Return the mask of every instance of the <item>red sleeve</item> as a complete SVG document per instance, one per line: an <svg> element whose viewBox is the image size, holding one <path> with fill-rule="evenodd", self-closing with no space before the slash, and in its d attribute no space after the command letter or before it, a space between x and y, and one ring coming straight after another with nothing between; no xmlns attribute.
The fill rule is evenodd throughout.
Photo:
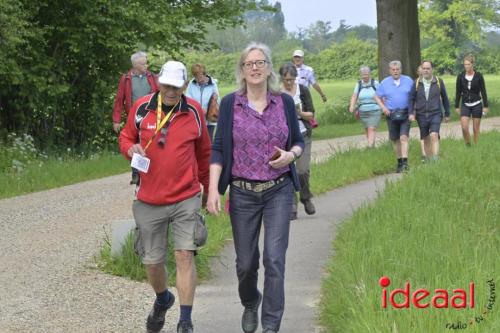
<svg viewBox="0 0 500 333"><path fill-rule="evenodd" d="M121 130L119 138L119 146L120 152L124 155L126 159L130 160L131 159L128 155L128 151L130 147L138 142L139 135L139 131L137 129L135 125L135 115L137 111L137 107L141 104L140 103L136 103L131 110L128 115L127 120L125 127Z"/></svg>
<svg viewBox="0 0 500 333"><path fill-rule="evenodd" d="M113 122L118 123L122 122L121 121L121 115L124 109L125 97L125 75L122 75L119 82L117 93L115 99L112 116Z"/></svg>
<svg viewBox="0 0 500 333"><path fill-rule="evenodd" d="M208 193L209 179L209 164L210 160L211 146L210 139L205 121L201 107L197 107L197 111L201 122L201 134L196 142L196 156L198 167L198 177L201 184L203 185L205 193Z"/></svg>

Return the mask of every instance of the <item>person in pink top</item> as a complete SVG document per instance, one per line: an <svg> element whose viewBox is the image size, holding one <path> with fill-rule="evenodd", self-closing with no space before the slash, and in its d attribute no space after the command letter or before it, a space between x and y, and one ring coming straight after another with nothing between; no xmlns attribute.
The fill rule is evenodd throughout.
<svg viewBox="0 0 500 333"><path fill-rule="evenodd" d="M273 71L269 48L262 44L250 44L242 53L237 65L237 79L241 88L236 92L225 96L221 102L216 134L213 143L210 170L209 194L207 204L208 211L213 214L220 214L220 197L230 185L230 213L236 257L239 296L243 307L242 330L246 333L254 333L258 327L258 311L262 302L262 313L261 320L263 332L274 333L279 331L284 308L284 284L285 260L289 237L290 217L293 201L293 193L300 188L296 170L294 163L302 153L304 146L304 141L300 132L294 102L290 95L278 92L276 75ZM262 225L264 229L264 240L263 261L265 269L263 294L258 290L259 248L259 237Z"/></svg>

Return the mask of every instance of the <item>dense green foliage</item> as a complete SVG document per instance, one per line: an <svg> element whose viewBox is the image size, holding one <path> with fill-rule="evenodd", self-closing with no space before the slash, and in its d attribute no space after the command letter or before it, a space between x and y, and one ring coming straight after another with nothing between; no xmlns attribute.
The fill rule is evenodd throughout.
<svg viewBox="0 0 500 333"><path fill-rule="evenodd" d="M234 84L234 68L240 52L249 41L256 40L269 44L272 48L275 68L290 60L292 51L299 47L306 51L305 62L314 68L319 81L358 78L358 70L361 65L367 65L375 70L372 76L377 76L377 50L375 29L364 25L350 27L343 19L335 30L329 21L318 21L294 33L286 33L280 2L244 0L231 1L227 0L164 0L156 3L150 0L118 1L101 0L90 2L57 0L53 1L0 0L0 56L3 60L0 64L0 138L6 140L8 133L28 134L34 139L35 145L45 151L57 147L77 147L86 151L108 149L116 146L116 135L111 130L111 109L120 73L130 68L130 54L138 50L149 51L153 71L158 72L161 64L172 58L181 60L189 66L196 61L206 63L209 73L223 85ZM477 56L477 68L485 73L498 73L500 69L500 36L497 31L486 31L499 26L498 1L486 0L420 0L420 10L423 56L434 60L438 71L455 73L460 70L460 59L465 52L473 51ZM220 49L206 53L216 43ZM471 16L463 15L464 8L471 12Z"/></svg>
<svg viewBox="0 0 500 333"><path fill-rule="evenodd" d="M117 1L102 0L90 2L53 0L49 1L1 0L0 5L0 56L3 60L0 66L0 135L5 137L7 132L29 133L39 142L45 145L79 146L84 145L101 148L113 139L110 122L113 93L116 89L119 75L130 67L130 54L139 49L153 48L166 51L170 57L178 56L180 51L189 48L202 48L207 25L229 26L241 23L241 13L253 5L251 0L226 1L188 0L175 0L153 1L149 0Z"/></svg>
<svg viewBox="0 0 500 333"><path fill-rule="evenodd" d="M470 53L477 55L477 69L486 73L498 73L500 69L500 59L498 55L500 51L500 43L490 43L486 37L490 28L500 28L500 2L493 0L420 0L420 8L419 13L422 44L422 58L431 59L436 63L437 69L441 72L455 73L463 68L461 66L463 55Z"/></svg>
<svg viewBox="0 0 500 333"><path fill-rule="evenodd" d="M317 79L322 80L342 79L358 77L360 66L367 65L374 69L373 74L376 78L377 72L377 62L376 53L377 47L375 43L354 38L349 38L344 42L339 44L335 43L328 48L316 54L306 52L305 59L306 64L313 67L315 71ZM194 63L199 62L205 64L208 73L218 80L219 84L227 85L234 84L235 80L236 63L239 58L239 52L229 53L224 53L216 50L209 53L199 52L189 52L183 59L188 66ZM294 47L281 52L277 52L273 53L273 65L276 73L281 65L292 60L292 54Z"/></svg>
<svg viewBox="0 0 500 333"><path fill-rule="evenodd" d="M334 242L335 255L328 266L328 276L323 285L321 312L321 320L327 332L445 332L447 323L466 323L468 332L500 332L500 325L497 304L490 310L485 312L492 292L486 280L493 279L497 285L500 274L500 262L497 255L500 251L499 222L500 216L500 179L497 174L500 157L497 149L500 133L492 132L481 136L480 143L468 149L461 140L442 140L441 158L438 162L415 167L399 181L389 185L376 201L356 211L353 217L343 223ZM392 281L388 289L388 294L396 288L403 288L407 281L411 283L411 294L420 287L430 291L431 295L422 300L421 304L430 301L435 289L442 288L449 291L451 298L453 289L465 288L469 300L468 286L471 281L475 282L475 307L463 309L446 308L440 309L433 308L417 309L410 303L410 308L395 309L389 304L387 309L382 309L382 290L378 278L388 276ZM400 304L403 298L398 295L395 300ZM485 319L476 322L477 317Z"/></svg>

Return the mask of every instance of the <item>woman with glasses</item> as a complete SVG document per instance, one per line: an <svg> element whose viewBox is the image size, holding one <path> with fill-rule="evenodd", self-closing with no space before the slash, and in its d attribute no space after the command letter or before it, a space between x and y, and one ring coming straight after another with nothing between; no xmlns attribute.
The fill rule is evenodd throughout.
<svg viewBox="0 0 500 333"><path fill-rule="evenodd" d="M299 183L294 163L302 153L304 144L297 119L293 98L287 94L280 93L276 88L277 78L273 70L269 48L262 44L252 43L242 53L237 65L236 76L239 87L237 91L224 97L221 102L216 135L213 143L210 170L209 194L207 208L210 213L219 214L221 208L220 197L230 185L230 214L236 257L239 296L244 309L242 317L242 328L244 333L254 333L258 326L258 310L262 301L262 313L261 320L263 332L269 333L278 332L284 309L284 283L285 259L289 236L290 214L293 201L293 191L299 189ZM258 290L257 283L260 253L259 248L259 237L262 224L264 228L263 264L265 269L263 294Z"/></svg>
<svg viewBox="0 0 500 333"><path fill-rule="evenodd" d="M311 200L313 196L310 190L309 182L312 139L312 127L309 121L314 118L314 108L310 91L307 87L296 82L297 70L293 63L288 63L281 66L279 72L282 83L281 91L291 96L294 100L300 129L304 139L305 147L301 157L297 161L296 165L300 184L300 193L299 191L300 201L304 204L305 212L309 215L315 214L315 207ZM293 220L297 219L297 198L296 195L290 219Z"/></svg>
<svg viewBox="0 0 500 333"><path fill-rule="evenodd" d="M463 60L464 71L457 76L456 83L456 90L455 107L456 113L460 115L463 137L466 145L470 147L469 117L472 117L473 125L473 138L475 145L478 141L480 129L481 118L488 113L488 100L484 78L481 73L474 70L474 57L471 55L466 55ZM462 101L460 106L460 100Z"/></svg>

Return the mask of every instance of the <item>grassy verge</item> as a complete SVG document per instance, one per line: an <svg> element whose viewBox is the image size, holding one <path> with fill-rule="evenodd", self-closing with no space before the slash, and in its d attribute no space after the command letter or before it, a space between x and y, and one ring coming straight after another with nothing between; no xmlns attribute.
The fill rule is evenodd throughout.
<svg viewBox="0 0 500 333"><path fill-rule="evenodd" d="M134 280L141 281L147 280L144 267L139 258L134 252L133 247L133 236L131 232L128 237L122 249L122 254L117 256L111 255L111 245L108 239L100 251L100 256L97 258L98 266L104 271L111 274L130 278ZM231 235L231 228L228 215L224 214L219 217L208 215L206 217L206 224L209 231L209 237L207 243L197 254L195 258L198 276L199 280L203 281L209 277L210 273L210 260L217 255L221 251L227 240ZM175 262L173 254L172 239L171 241L169 232L169 243L167 259L167 268L169 275L169 284L174 285L176 280L175 275Z"/></svg>
<svg viewBox="0 0 500 333"><path fill-rule="evenodd" d="M33 192L49 189L80 182L88 180L100 178L125 172L130 169L129 164L121 155L114 153L104 152L87 159L75 157L57 158L50 158L47 160L35 161L25 167L23 171L19 172L0 172L0 199Z"/></svg>
<svg viewBox="0 0 500 333"><path fill-rule="evenodd" d="M342 225L334 243L335 255L328 267L329 276L324 280L323 291L321 321L328 332L444 332L447 324L468 324L468 332L500 332L499 304L495 304L492 310L483 314L490 295L490 289L486 281L493 278L497 285L500 280L500 262L497 257L500 252L500 188L498 143L500 136L499 132L481 135L480 144L467 149L461 141L444 140L442 146L442 157L439 162L414 168L399 182L389 185L383 195L373 203L360 209ZM389 293L396 288L403 288L407 281L411 283L411 293L419 288L425 288L432 294L423 301L430 301L435 289L440 288L448 290L451 298L453 289L462 288L468 291L469 281L475 281L475 299L476 305L474 309L438 309L432 308L418 309L413 306L409 309L381 308L382 289L378 281L381 276L390 276L391 284L387 289ZM483 319L478 323L474 320L480 315ZM400 303L404 301L401 297L395 300Z"/></svg>

